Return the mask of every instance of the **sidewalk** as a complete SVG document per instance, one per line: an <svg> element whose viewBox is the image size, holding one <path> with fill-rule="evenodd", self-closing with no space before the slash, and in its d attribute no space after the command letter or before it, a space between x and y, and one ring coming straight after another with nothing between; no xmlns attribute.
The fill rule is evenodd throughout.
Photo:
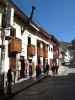
<svg viewBox="0 0 75 100"><path fill-rule="evenodd" d="M37 80L30 79L24 80L20 82L15 84L16 85L12 85L12 95L3 95L1 98L0 96L0 100L7 100L19 93L28 88L36 84L42 80L43 79L47 77L43 76L39 79L35 79Z"/></svg>

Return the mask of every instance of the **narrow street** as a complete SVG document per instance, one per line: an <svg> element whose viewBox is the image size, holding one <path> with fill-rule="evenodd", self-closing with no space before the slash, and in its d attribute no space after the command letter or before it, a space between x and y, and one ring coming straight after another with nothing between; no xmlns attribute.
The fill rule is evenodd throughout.
<svg viewBox="0 0 75 100"><path fill-rule="evenodd" d="M0 0L0 100L75 100L75 0Z"/></svg>
<svg viewBox="0 0 75 100"><path fill-rule="evenodd" d="M75 75L73 74L74 75L63 76L59 77L61 76L57 77L49 77L43 80L42 80L37 84L33 86L28 89L25 90L16 95L9 99L12 100L75 100Z"/></svg>

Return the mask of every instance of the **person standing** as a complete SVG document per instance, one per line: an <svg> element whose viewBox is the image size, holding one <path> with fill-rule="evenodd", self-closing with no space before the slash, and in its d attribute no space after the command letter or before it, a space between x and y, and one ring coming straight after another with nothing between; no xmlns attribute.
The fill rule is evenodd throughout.
<svg viewBox="0 0 75 100"><path fill-rule="evenodd" d="M47 62L46 67L46 72L48 76L49 70L49 64Z"/></svg>
<svg viewBox="0 0 75 100"><path fill-rule="evenodd" d="M12 82L12 76L11 69L9 69L7 75L7 94L11 94L11 90Z"/></svg>
<svg viewBox="0 0 75 100"><path fill-rule="evenodd" d="M37 64L36 69L36 77L37 79L40 78L41 75L41 71L40 64Z"/></svg>
<svg viewBox="0 0 75 100"><path fill-rule="evenodd" d="M33 80L36 80L36 67L34 62L32 62L32 76Z"/></svg>
<svg viewBox="0 0 75 100"><path fill-rule="evenodd" d="M51 67L52 73L54 77L55 74L55 63L53 63Z"/></svg>
<svg viewBox="0 0 75 100"><path fill-rule="evenodd" d="M29 66L29 74L31 80L32 77L32 63L30 63Z"/></svg>
<svg viewBox="0 0 75 100"><path fill-rule="evenodd" d="M56 68L55 69L57 75L58 73L58 69L59 67L56 62Z"/></svg>

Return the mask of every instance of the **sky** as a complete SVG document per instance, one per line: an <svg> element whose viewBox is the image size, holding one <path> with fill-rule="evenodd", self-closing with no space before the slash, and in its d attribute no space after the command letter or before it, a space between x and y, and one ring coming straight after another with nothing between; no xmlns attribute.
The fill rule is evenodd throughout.
<svg viewBox="0 0 75 100"><path fill-rule="evenodd" d="M40 24L41 28L42 26L44 30L45 29L49 34L53 34L59 41L70 42L71 42L71 40L75 38L75 0L11 0L14 1L21 10L28 16L30 16L31 10L32 10L32 6L35 6L36 8L33 18L33 21L39 24Z"/></svg>

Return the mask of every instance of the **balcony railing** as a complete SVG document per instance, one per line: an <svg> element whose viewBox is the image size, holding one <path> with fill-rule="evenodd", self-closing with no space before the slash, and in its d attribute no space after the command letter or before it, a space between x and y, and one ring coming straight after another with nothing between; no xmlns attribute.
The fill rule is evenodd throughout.
<svg viewBox="0 0 75 100"><path fill-rule="evenodd" d="M16 54L21 52L22 44L21 40L16 38L17 39L14 39L10 40L9 44L8 45L8 52L11 53L16 53Z"/></svg>
<svg viewBox="0 0 75 100"><path fill-rule="evenodd" d="M44 58L48 58L48 48L46 47L44 47Z"/></svg>
<svg viewBox="0 0 75 100"><path fill-rule="evenodd" d="M28 56L34 56L35 54L35 46L31 44L28 44L27 48L27 52Z"/></svg>
<svg viewBox="0 0 75 100"><path fill-rule="evenodd" d="M37 48L37 56L39 57L43 57L43 48Z"/></svg>

